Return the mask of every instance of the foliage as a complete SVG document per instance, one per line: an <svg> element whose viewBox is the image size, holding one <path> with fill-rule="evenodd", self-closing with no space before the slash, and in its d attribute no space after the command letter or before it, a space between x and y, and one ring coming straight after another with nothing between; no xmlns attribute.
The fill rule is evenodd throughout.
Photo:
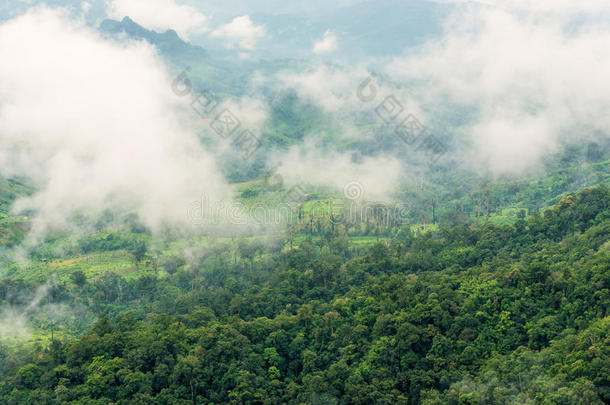
<svg viewBox="0 0 610 405"><path fill-rule="evenodd" d="M0 403L75 404L309 403L364 404L568 403L599 404L610 402L610 241L610 191L602 186L567 196L542 214L519 219L514 225L470 225L463 223L443 225L433 232L414 233L407 227L395 232L392 241L381 241L360 250L350 244L345 228L322 229L320 238L307 235L292 246L277 247L260 239L240 239L233 245L215 241L195 260L184 260L170 250L161 256L159 270L130 279L111 272L83 280L84 271L57 281L47 301L75 307L81 303L100 314L82 338L71 338L67 333L45 345L16 347L0 351ZM129 251L145 267L153 266L154 252L137 234ZM11 278L0 281L0 299L7 301L34 286Z"/></svg>

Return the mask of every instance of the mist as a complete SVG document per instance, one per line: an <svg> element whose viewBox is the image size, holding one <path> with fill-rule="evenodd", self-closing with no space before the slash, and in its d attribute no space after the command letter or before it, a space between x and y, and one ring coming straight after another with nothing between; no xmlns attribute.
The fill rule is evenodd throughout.
<svg viewBox="0 0 610 405"><path fill-rule="evenodd" d="M32 235L42 235L54 228L75 228L68 219L75 214L98 215L105 210L116 212L135 212L144 224L155 231L165 224L186 224L188 204L204 193L212 200L230 200L231 194L211 154L202 147L195 133L187 107L188 101L171 92L172 75L168 73L155 48L144 41L126 41L119 43L102 37L60 10L36 8L0 26L0 52L3 56L0 72L0 174L7 177L20 176L32 178L38 189L33 196L16 200L13 213L34 212Z"/></svg>
<svg viewBox="0 0 610 405"><path fill-rule="evenodd" d="M365 157L361 159L354 160L349 152L341 153L334 150L327 150L316 146L315 138L309 138L302 147L293 147L283 154L276 157L277 165L277 171L287 186L297 186L305 187L309 185L327 187L339 192L348 198L382 202L392 201L392 195L407 176L400 161L392 156L385 156Z"/></svg>
<svg viewBox="0 0 610 405"><path fill-rule="evenodd" d="M605 18L600 18L610 10L599 2L582 2L577 5L566 2L535 2L492 2L488 5L474 3L458 8L445 24L445 33L442 39L428 42L417 51L395 59L387 68L387 73L397 80L418 83L422 89L422 102L431 105L453 105L471 108L476 112L475 117L462 128L473 145L461 159L475 169L487 169L494 174L522 174L565 146L610 136L610 121L606 112L610 106L610 54L606 51L610 39L610 29Z"/></svg>

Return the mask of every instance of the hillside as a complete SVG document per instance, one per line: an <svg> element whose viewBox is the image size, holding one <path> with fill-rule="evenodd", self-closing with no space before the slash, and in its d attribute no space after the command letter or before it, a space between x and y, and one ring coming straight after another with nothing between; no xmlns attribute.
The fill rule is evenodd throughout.
<svg viewBox="0 0 610 405"><path fill-rule="evenodd" d="M610 192L603 186L566 196L553 208L510 225L495 225L443 227L436 231L414 234L404 227L390 243L377 243L365 250L357 250L339 227L322 229L291 248L257 239L241 241L231 249L231 241L209 240L195 261L186 262L173 256L171 245L139 258L137 248L112 233L74 246L75 260L54 260L43 265L57 274L43 305L64 307L64 314L50 324L42 317L35 322L44 330L55 329L55 336L44 336L48 345L28 345L4 351L1 403L98 403L209 403L338 403L340 398L351 403L508 403L534 401L539 397L569 399L583 398L590 405L609 401L610 349L607 332L610 306ZM31 290L41 279L25 280L15 274L0 283L1 298L16 303L17 292ZM103 313L79 340L70 335L78 330L78 319ZM87 311L75 318L68 314L86 304ZM94 272L95 261L114 271ZM133 256L137 273L130 273L128 256Z"/></svg>

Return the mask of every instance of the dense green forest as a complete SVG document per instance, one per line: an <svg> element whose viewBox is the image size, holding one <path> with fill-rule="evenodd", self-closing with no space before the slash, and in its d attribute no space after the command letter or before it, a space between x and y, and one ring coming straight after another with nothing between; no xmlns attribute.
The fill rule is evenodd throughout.
<svg viewBox="0 0 610 405"><path fill-rule="evenodd" d="M610 402L610 191L604 185L567 195L545 212L519 218L511 224L442 223L436 229L420 232L407 225L396 228L391 237L357 248L343 225L323 226L305 235L290 248L284 240L253 238L210 241L206 251L190 262L168 252L156 255L146 231L132 227L127 236L112 232L84 238L73 245L74 254L125 252L140 270L137 277L118 272L88 273L75 266L54 278L43 301L77 310L84 306L99 315L91 327L84 312L69 325L39 325L56 333L35 344L0 346L0 402L7 404L190 404L227 403L370 404L506 404L519 403L562 404L600 404ZM33 290L49 278L34 274L30 277L6 277L0 281L0 301L27 305L22 292ZM86 328L81 338L66 332Z"/></svg>

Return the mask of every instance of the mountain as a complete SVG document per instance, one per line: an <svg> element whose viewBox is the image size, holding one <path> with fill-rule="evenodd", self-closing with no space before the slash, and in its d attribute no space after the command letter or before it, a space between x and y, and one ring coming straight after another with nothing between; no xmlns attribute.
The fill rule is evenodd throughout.
<svg viewBox="0 0 610 405"><path fill-rule="evenodd" d="M135 22L129 17L124 17L122 21L118 21L109 19L102 21L99 28L102 32L113 35L124 34L134 39L142 39L156 46L165 57L171 61L179 61L183 63L201 63L210 57L203 48L184 41L180 38L174 30L168 30L162 33L146 29Z"/></svg>
<svg viewBox="0 0 610 405"><path fill-rule="evenodd" d="M196 89L206 89L221 93L227 93L235 95L242 94L248 86L247 74L252 70L237 61L220 57L216 54L213 56L200 46L194 45L181 39L174 30L168 30L162 33L147 29L138 24L129 17L125 17L120 21L106 19L99 25L99 31L106 35L117 37L127 37L131 39L144 40L157 47L164 60L171 70L176 74L187 68L191 68L189 75Z"/></svg>
<svg viewBox="0 0 610 405"><path fill-rule="evenodd" d="M124 17L121 21L106 19L100 24L98 29L103 34L119 38L125 36L132 39L144 40L158 48L163 59L173 72L177 74L186 68L190 68L189 76L195 88L199 90L205 89L236 96L242 95L249 89L252 72L257 71L270 74L289 67L295 67L304 65L301 61L283 58L279 59L260 59L256 58L240 59L235 53L217 49L209 51L202 47L183 40L178 35L174 30L168 30L162 33L147 29L140 25L129 17Z"/></svg>

